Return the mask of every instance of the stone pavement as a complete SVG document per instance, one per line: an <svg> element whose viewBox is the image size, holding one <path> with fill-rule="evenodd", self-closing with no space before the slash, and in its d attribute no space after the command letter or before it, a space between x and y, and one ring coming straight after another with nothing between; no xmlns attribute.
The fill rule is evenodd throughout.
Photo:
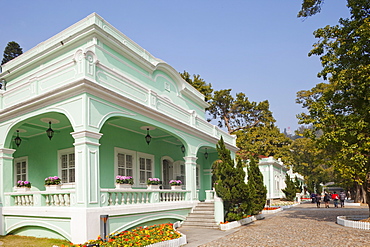
<svg viewBox="0 0 370 247"><path fill-rule="evenodd" d="M332 204L329 208L316 208L316 204L309 203L305 203L300 205L287 209L275 214L267 215L265 219L256 221L248 225L242 226L228 231L224 231L213 229L182 227L178 230L187 236L188 244L184 247L193 247L197 246L208 247L213 247L226 246L224 247L245 246L332 246L370 246L370 231L345 227L336 224L336 217L343 215L369 215L369 208L366 206L347 206L344 208L334 208Z"/></svg>

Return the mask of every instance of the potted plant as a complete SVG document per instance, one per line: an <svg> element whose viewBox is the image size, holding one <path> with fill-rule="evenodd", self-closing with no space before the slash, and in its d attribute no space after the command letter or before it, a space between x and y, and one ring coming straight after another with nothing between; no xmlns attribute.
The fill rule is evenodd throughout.
<svg viewBox="0 0 370 247"><path fill-rule="evenodd" d="M51 176L53 177L49 177L45 178L45 187L47 191L52 190L57 190L61 189L61 179L57 176Z"/></svg>
<svg viewBox="0 0 370 247"><path fill-rule="evenodd" d="M149 189L160 189L159 186L161 183L160 179L158 178L148 178L147 183L148 190Z"/></svg>
<svg viewBox="0 0 370 247"><path fill-rule="evenodd" d="M181 190L182 181L180 180L170 180L169 183L171 185L171 189L174 190Z"/></svg>
<svg viewBox="0 0 370 247"><path fill-rule="evenodd" d="M17 181L17 183L16 190L19 191L23 191L21 192L28 191L29 191L31 187L31 183L28 181L24 181L21 180Z"/></svg>
<svg viewBox="0 0 370 247"><path fill-rule="evenodd" d="M123 176L117 175L116 178L116 189L131 189L134 182L132 176Z"/></svg>

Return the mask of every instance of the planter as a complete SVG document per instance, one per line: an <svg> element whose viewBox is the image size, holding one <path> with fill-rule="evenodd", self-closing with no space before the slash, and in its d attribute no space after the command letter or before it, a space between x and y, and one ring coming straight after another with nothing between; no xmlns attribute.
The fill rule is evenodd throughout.
<svg viewBox="0 0 370 247"><path fill-rule="evenodd" d="M17 187L14 189L18 192L25 192L30 191L30 188L26 187Z"/></svg>
<svg viewBox="0 0 370 247"><path fill-rule="evenodd" d="M57 184L59 185L45 185L46 191L52 191L61 190L61 184Z"/></svg>
<svg viewBox="0 0 370 247"><path fill-rule="evenodd" d="M238 227L242 225L245 225L257 220L255 216L250 216L250 217L242 219L238 221L229 222L229 223L220 224L219 226L221 230L229 230Z"/></svg>
<svg viewBox="0 0 370 247"><path fill-rule="evenodd" d="M160 185L147 185L147 189L152 190L159 190L160 189Z"/></svg>
<svg viewBox="0 0 370 247"><path fill-rule="evenodd" d="M337 216L337 224L347 227L355 228L360 229L366 230L370 230L370 222L362 222L358 220L369 218L368 217L367 215L360 215L362 216L357 215L353 215L351 216Z"/></svg>
<svg viewBox="0 0 370 247"><path fill-rule="evenodd" d="M122 184L116 183L115 186L116 189L132 189L132 185L130 184Z"/></svg>
<svg viewBox="0 0 370 247"><path fill-rule="evenodd" d="M182 186L180 185L172 185L171 188L171 190L182 190Z"/></svg>

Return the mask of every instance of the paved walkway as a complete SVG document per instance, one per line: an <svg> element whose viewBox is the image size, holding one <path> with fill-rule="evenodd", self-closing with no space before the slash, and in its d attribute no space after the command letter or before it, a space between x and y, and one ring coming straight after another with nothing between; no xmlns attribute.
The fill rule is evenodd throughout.
<svg viewBox="0 0 370 247"><path fill-rule="evenodd" d="M266 219L256 221L248 225L227 231L223 231L215 229L194 228L184 227L178 229L187 236L188 243L185 247L191 247L200 246L204 247L235 246L317 246L370 246L370 231L345 227L336 224L336 217L342 215L369 215L369 210L367 206L347 206L344 208L333 208L333 205L329 208L316 208L316 204L305 203L280 212L275 214L267 215Z"/></svg>

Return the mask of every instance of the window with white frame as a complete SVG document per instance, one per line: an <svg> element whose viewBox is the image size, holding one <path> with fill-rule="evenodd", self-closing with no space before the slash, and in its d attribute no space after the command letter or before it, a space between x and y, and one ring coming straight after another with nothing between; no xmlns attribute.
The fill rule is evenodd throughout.
<svg viewBox="0 0 370 247"><path fill-rule="evenodd" d="M28 157L20 157L22 158L18 158L14 159L14 173L15 185L19 180L26 181L28 176L27 174L28 168L27 166L28 162Z"/></svg>
<svg viewBox="0 0 370 247"><path fill-rule="evenodd" d="M58 151L60 176L62 183L66 184L67 183L74 183L75 181L75 157L74 148L68 148L70 149L66 149Z"/></svg>
<svg viewBox="0 0 370 247"><path fill-rule="evenodd" d="M154 156L149 154L134 151L120 148L115 148L115 175L128 176L133 176L135 185L146 185L147 178L153 177L154 171Z"/></svg>
<svg viewBox="0 0 370 247"><path fill-rule="evenodd" d="M116 161L117 167L117 175L124 176L133 176L134 155L130 153L124 152L118 152L116 155L117 163Z"/></svg>
<svg viewBox="0 0 370 247"><path fill-rule="evenodd" d="M153 164L154 156L149 154L142 153L138 153L139 165L139 183L141 184L145 184L148 178L154 177L153 176Z"/></svg>

